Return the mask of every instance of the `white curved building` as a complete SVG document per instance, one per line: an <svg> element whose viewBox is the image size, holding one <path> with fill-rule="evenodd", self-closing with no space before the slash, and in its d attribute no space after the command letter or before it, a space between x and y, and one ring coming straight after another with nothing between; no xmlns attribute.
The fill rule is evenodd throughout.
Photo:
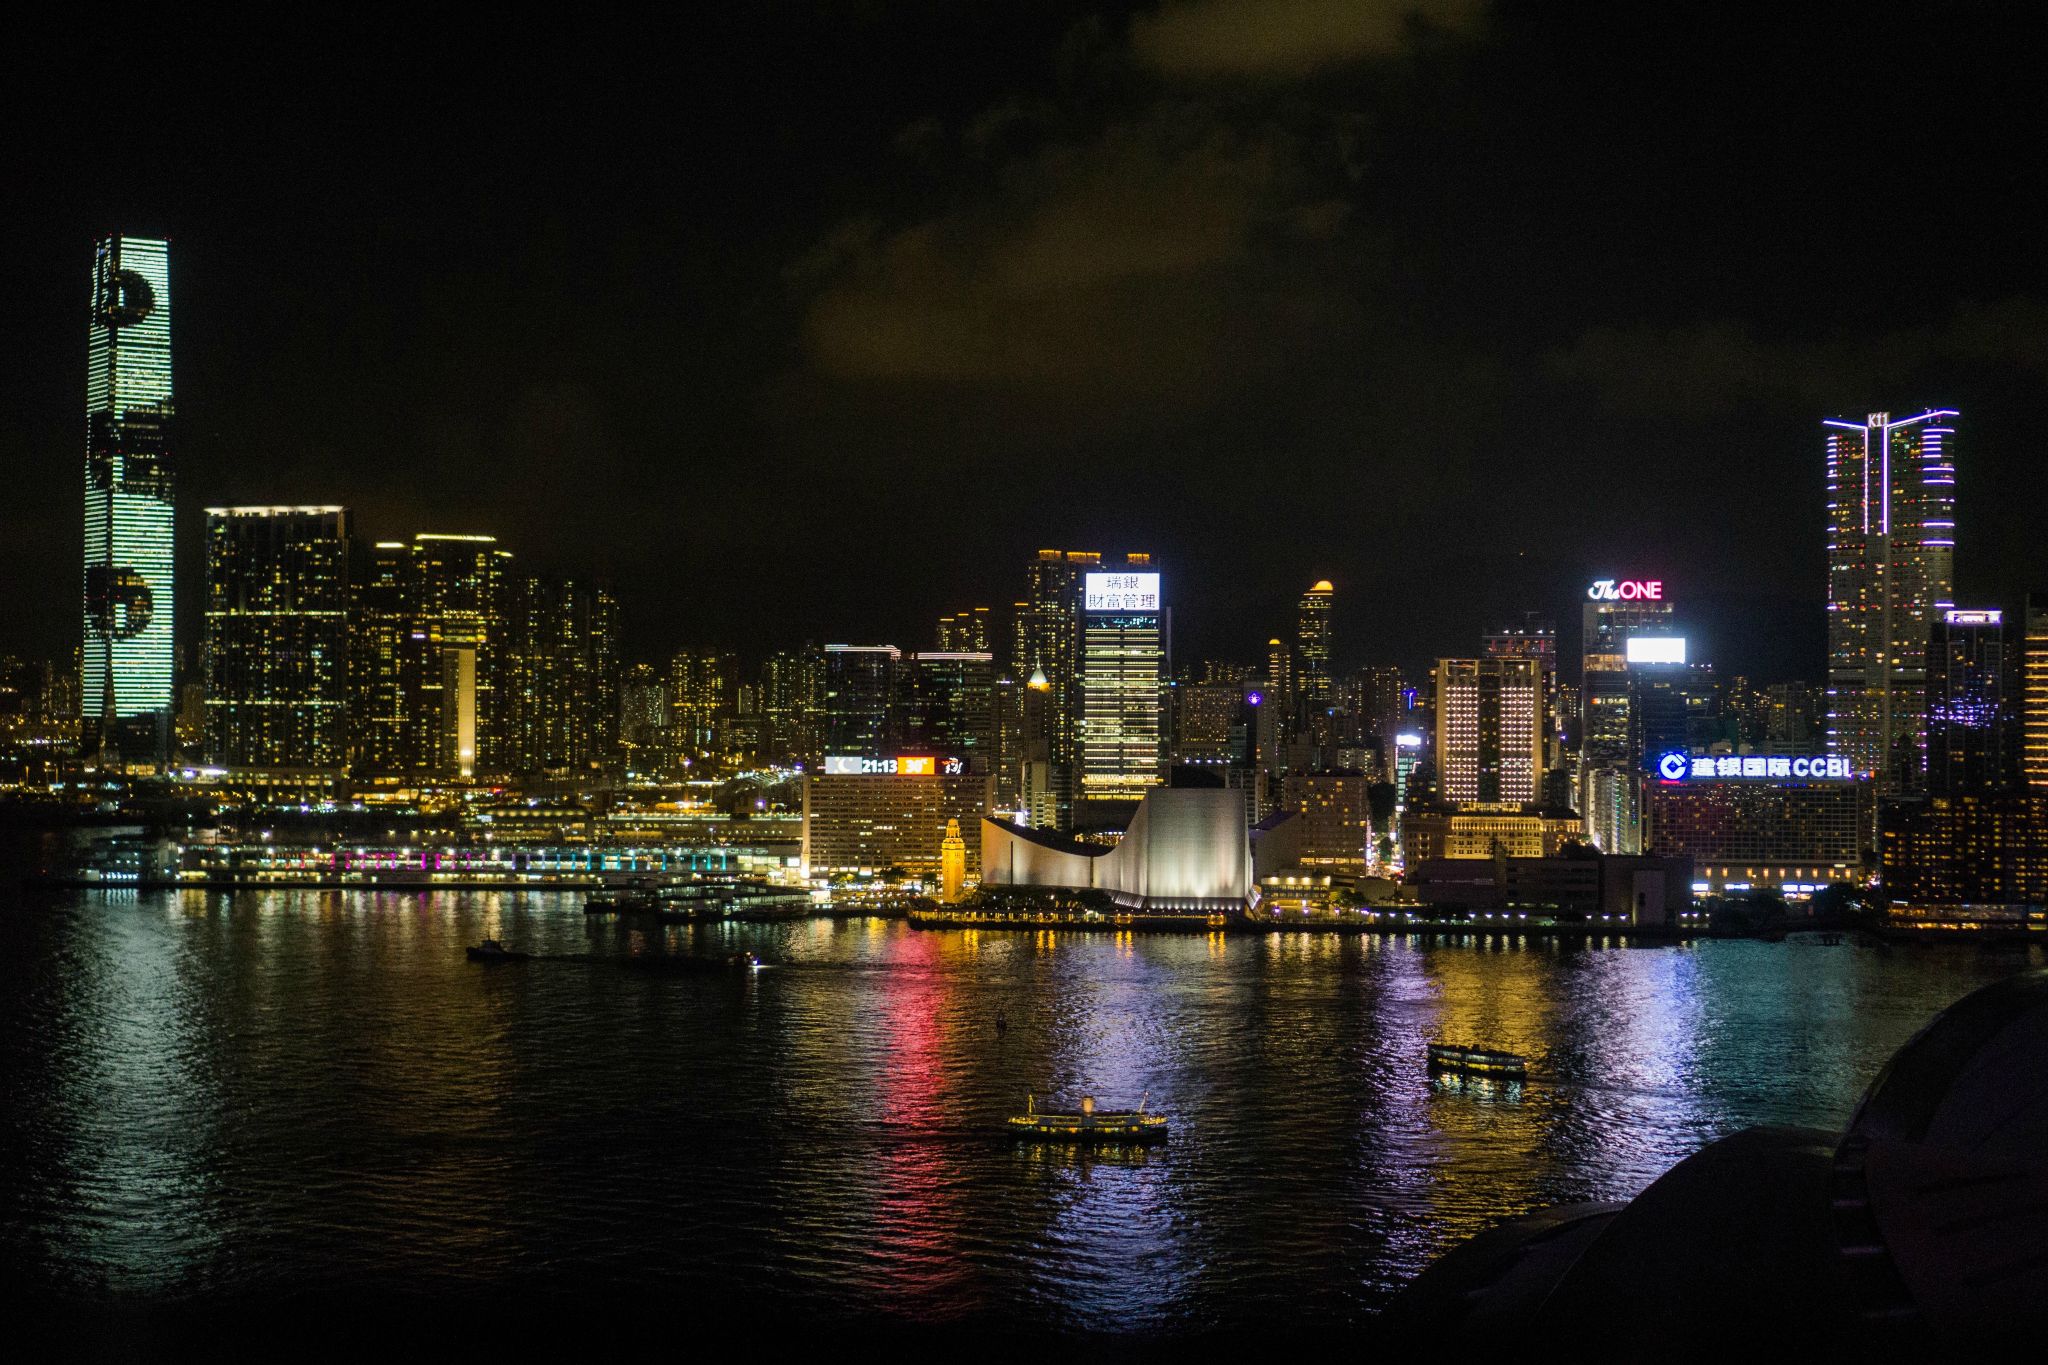
<svg viewBox="0 0 2048 1365"><path fill-rule="evenodd" d="M1121 841L1114 848L1098 848L993 819L981 822L981 861L983 885L1097 889L1109 892L1119 905L1149 913L1200 913L1243 908L1254 888L1251 850L1242 791L1229 789L1155 788L1144 796Z"/></svg>

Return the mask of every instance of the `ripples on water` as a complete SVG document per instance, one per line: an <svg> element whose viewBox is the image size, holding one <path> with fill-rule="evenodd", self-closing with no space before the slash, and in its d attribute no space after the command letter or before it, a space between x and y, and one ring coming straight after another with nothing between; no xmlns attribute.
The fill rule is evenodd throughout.
<svg viewBox="0 0 2048 1365"><path fill-rule="evenodd" d="M1893 1048L1972 987L2029 964L2027 953L1716 943L1687 948L1580 947L1482 937L1461 945L1360 937L921 932L883 920L643 931L582 915L579 896L533 893L90 894L0 907L0 1040L6 1103L0 1157L5 1269L45 1291L144 1303L199 1303L275 1295L688 1289L774 1303L793 1320L1012 1322L1031 1327L1170 1332L1359 1323L1438 1251L1490 1223L1541 1204L1627 1197L1706 1140L1760 1121L1837 1125ZM1175 1117L1171 1144L1134 1153L1015 1147L992 1135L1026 1097L1153 1105ZM1503 1045L1532 1058L1532 1081L1516 1090L1432 1084L1421 1066L1427 1040ZM778 965L748 977L630 971L626 957L748 945ZM525 964L471 965L461 949L487 935L547 956Z"/></svg>

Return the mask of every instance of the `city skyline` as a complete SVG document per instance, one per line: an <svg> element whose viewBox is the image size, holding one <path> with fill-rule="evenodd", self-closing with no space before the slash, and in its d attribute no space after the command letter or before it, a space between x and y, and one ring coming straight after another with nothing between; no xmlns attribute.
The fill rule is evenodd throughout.
<svg viewBox="0 0 2048 1365"><path fill-rule="evenodd" d="M2027 534L1980 513L2025 500L2043 378L2031 339L2043 317L2013 177L1993 153L2026 85L1995 79L2017 50L1984 14L1850 26L1784 16L1768 61L1704 15L1527 15L1434 5L1419 34L1315 42L1219 77L1173 41L1193 21L1117 5L1048 5L1029 15L759 15L683 45L720 68L654 122L629 92L581 112L499 87L468 103L459 136L422 142L405 131L436 115L416 94L343 99L316 74L255 119L229 119L194 61L135 73L161 117L142 138L90 109L31 150L55 211L0 228L22 284L3 369L20 391L0 452L24 483L0 517L0 575L38 583L76 564L77 482L55 472L74 439L75 355L48 340L75 326L79 253L109 229L168 237L179 310L180 540L194 545L208 504L347 504L368 534L490 533L540 569L609 583L637 658L696 643L758 652L785 638L906 637L960 592L1001 606L1010 562L1044 544L1147 545L1178 573L1181 653L1246 659L1288 624L1303 583L1328 576L1343 590L1344 636L1412 669L1497 617L1563 606L1578 582L1631 574L1685 583L1726 670L1813 678L1824 664L1822 484L1810 458L1817 417L1948 404L1969 414L1958 518L1979 528L1956 566L1959 599L2013 601L2039 576ZM1945 184L1845 233L1811 212L1815 184L1877 183L1914 164L1941 164ZM75 615L36 598L0 617L0 648L48 655L67 649ZM1804 111L1811 70L1906 71L1928 97L1899 107L1878 78L1844 92L1821 121ZM1279 518L1283 553L1215 534L1246 506ZM389 58L332 54L351 91L387 89ZM179 614L198 611L196 558L179 563ZM404 233L379 228L387 196L414 206ZM1761 635L1742 626L1762 611L1807 624ZM1723 69L1752 83L1743 102L1721 99ZM968 333L946 337L948 278Z"/></svg>

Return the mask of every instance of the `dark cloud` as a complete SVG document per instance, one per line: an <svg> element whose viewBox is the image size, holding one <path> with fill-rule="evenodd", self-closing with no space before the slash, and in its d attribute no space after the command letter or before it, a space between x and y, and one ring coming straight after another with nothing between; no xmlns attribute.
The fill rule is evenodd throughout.
<svg viewBox="0 0 2048 1365"><path fill-rule="evenodd" d="M1789 401L1819 412L1850 411L1926 381L1929 376L1961 367L2005 369L2048 380L2048 306L2032 296L2016 295L1988 304L1963 304L1945 319L1918 326L1831 333L1820 338L1763 339L1751 324L1726 318L1672 326L1615 326L1590 329L1546 358L1553 374L1596 390L1606 411L1622 416L1709 419L1740 411L1748 405Z"/></svg>
<svg viewBox="0 0 2048 1365"><path fill-rule="evenodd" d="M1485 8L1481 0L1170 0L1157 13L1137 16L1131 30L1134 49L1143 61L1172 76L1283 79L1300 78L1326 68L1397 51L1419 23L1458 28L1475 27Z"/></svg>

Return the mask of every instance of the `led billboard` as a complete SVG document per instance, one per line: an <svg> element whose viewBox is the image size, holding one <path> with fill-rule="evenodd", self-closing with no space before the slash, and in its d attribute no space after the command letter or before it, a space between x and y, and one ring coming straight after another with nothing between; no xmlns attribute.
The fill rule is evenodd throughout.
<svg viewBox="0 0 2048 1365"><path fill-rule="evenodd" d="M1124 612L1155 613L1160 611L1160 574L1156 572L1090 572L1085 575L1084 590L1084 610L1088 612Z"/></svg>

